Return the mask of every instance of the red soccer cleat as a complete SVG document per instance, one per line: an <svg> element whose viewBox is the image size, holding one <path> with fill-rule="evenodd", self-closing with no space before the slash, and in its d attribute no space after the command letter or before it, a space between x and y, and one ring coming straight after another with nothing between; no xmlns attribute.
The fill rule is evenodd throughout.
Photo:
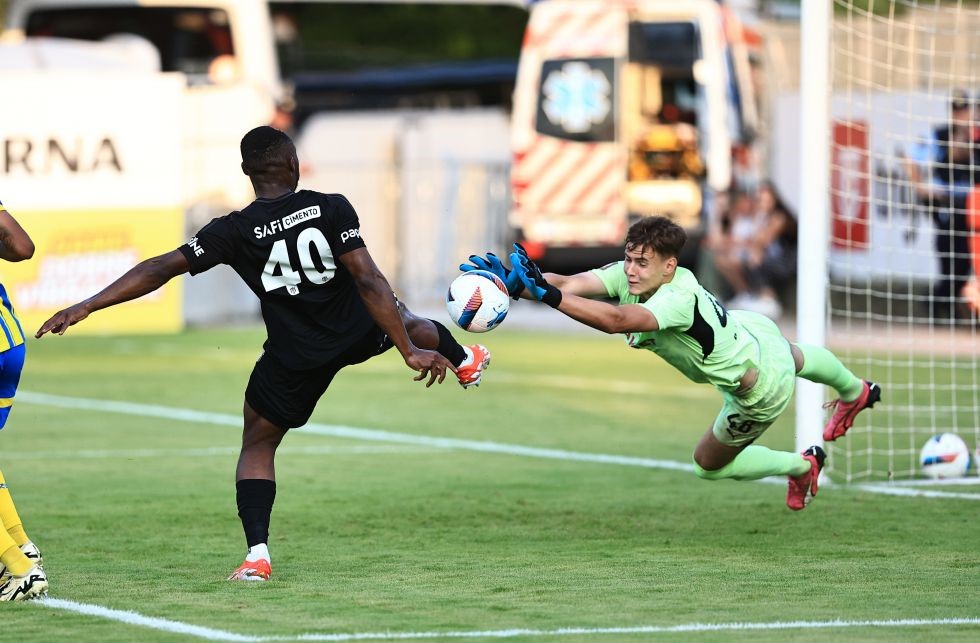
<svg viewBox="0 0 980 643"><path fill-rule="evenodd" d="M264 559L260 559L256 561L245 561L229 576L227 580L257 581L266 581L270 579L271 575L271 565L269 560Z"/></svg>
<svg viewBox="0 0 980 643"><path fill-rule="evenodd" d="M818 481L826 456L822 448L818 446L812 446L802 453L803 457L811 462L811 467L808 472L798 477L788 477L787 507L795 511L799 511L806 507L818 491Z"/></svg>
<svg viewBox="0 0 980 643"><path fill-rule="evenodd" d="M486 347L476 343L475 345L463 347L467 355L466 359L457 367L457 376L460 384L464 389L473 386L479 386L483 372L489 366L491 358L490 353Z"/></svg>
<svg viewBox="0 0 980 643"><path fill-rule="evenodd" d="M866 408L870 408L881 399L881 389L877 384L869 381L864 381L862 391L858 398L851 402L845 402L839 399L831 401L825 406L834 410L824 429L823 434L824 441L831 442L844 435L853 424L857 414Z"/></svg>

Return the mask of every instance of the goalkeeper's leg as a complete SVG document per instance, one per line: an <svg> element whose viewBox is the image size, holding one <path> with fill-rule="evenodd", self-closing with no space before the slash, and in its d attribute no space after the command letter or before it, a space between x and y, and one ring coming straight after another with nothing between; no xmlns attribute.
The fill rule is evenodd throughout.
<svg viewBox="0 0 980 643"><path fill-rule="evenodd" d="M815 444L801 453L776 451L760 445L731 446L720 442L713 427L704 434L695 451L694 471L698 477L708 480L730 479L739 480L755 480L771 476L786 475L788 479L787 506L794 510L803 509L817 493L819 476L826 456L822 448Z"/></svg>
<svg viewBox="0 0 980 643"><path fill-rule="evenodd" d="M873 407L881 398L881 391L878 384L858 378L828 349L813 344L799 343L791 346L798 376L811 381L832 387L841 397L832 403L833 411L824 428L823 437L825 441L832 441L844 435L853 424L857 414L864 409Z"/></svg>

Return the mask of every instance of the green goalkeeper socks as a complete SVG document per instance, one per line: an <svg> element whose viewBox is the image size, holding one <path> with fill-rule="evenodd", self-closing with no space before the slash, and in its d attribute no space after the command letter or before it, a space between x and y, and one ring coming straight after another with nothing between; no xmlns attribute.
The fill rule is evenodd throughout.
<svg viewBox="0 0 980 643"><path fill-rule="evenodd" d="M798 453L775 451L759 445L749 445L729 464L715 471L706 471L695 463L695 472L699 477L711 480L724 479L747 480L754 480L777 475L787 475L797 477L810 471L811 463Z"/></svg>
<svg viewBox="0 0 980 643"><path fill-rule="evenodd" d="M829 386L836 390L843 401L849 402L858 398L863 388L863 382L847 369L832 352L823 347L811 344L797 343L796 345L803 354L804 358L803 368L799 371L798 376L811 381Z"/></svg>

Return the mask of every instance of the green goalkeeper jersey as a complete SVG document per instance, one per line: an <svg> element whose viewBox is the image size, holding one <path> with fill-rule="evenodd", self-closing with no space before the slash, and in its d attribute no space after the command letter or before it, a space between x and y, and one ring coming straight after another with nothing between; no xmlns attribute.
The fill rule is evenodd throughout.
<svg viewBox="0 0 980 643"><path fill-rule="evenodd" d="M621 261L592 271L603 283L609 296L623 304L636 304L647 308L657 319L660 328L656 331L626 333L626 341L632 348L652 350L694 382L709 383L723 391L732 392L738 388L740 378L749 368L758 367L760 360L758 343L735 316L729 313L715 297L702 287L690 270L678 267L672 280L661 286L646 302L641 302L640 297L629 293L627 278Z"/></svg>

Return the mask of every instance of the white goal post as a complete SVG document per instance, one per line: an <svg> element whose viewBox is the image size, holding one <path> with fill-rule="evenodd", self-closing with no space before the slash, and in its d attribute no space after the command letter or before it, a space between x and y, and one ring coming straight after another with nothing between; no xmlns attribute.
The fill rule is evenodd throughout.
<svg viewBox="0 0 980 643"><path fill-rule="evenodd" d="M980 259L980 130L980 3L975 0L802 0L801 44L799 221L801 234L797 291L797 340L827 345L858 375L881 383L884 403L861 415L846 437L830 445L828 474L841 483L920 479L918 455L929 436L946 432L959 434L972 452L980 446L980 292L975 275ZM798 381L796 421L798 448L820 442L825 415L820 406L829 392L810 382ZM980 483L975 463L966 475Z"/></svg>

